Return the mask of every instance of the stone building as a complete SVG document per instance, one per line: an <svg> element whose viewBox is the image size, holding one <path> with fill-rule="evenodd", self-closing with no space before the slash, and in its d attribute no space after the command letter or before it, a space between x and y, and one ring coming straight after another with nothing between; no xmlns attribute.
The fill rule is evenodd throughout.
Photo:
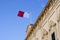
<svg viewBox="0 0 60 40"><path fill-rule="evenodd" d="M36 24L32 24L28 25L28 27L26 31L27 33L26 32L26 36L25 40L60 40L60 0L49 0L46 6L42 12L40 16L39 15L35 23Z"/></svg>

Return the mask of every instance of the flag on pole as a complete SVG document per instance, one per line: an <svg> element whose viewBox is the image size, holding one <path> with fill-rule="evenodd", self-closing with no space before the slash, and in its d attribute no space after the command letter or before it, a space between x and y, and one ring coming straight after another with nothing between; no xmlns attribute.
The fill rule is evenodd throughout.
<svg viewBox="0 0 60 40"><path fill-rule="evenodd" d="M18 11L18 16L21 17L29 18L29 13L28 12Z"/></svg>
<svg viewBox="0 0 60 40"><path fill-rule="evenodd" d="M26 18L29 19L30 24L32 22L31 15L30 13L32 12L30 12L18 11L17 17L18 16L22 18Z"/></svg>

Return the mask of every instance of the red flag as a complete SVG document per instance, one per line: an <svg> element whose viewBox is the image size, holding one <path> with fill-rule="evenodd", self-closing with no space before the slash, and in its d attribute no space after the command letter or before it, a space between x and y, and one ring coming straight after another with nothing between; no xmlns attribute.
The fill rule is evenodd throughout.
<svg viewBox="0 0 60 40"><path fill-rule="evenodd" d="M23 17L24 16L24 12L22 11L18 11L18 15L19 17Z"/></svg>

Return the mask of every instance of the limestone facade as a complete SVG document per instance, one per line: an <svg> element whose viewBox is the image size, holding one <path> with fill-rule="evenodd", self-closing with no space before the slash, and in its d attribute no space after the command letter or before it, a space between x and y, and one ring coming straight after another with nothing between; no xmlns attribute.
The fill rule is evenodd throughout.
<svg viewBox="0 0 60 40"><path fill-rule="evenodd" d="M39 15L35 23L36 24L30 24L28 27L26 33L27 31L25 40L60 40L60 0L49 0L46 6L42 12L40 16Z"/></svg>

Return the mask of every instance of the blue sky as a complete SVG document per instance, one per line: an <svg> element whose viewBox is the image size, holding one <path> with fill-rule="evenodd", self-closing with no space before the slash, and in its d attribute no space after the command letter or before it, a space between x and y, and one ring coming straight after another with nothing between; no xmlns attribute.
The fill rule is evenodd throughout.
<svg viewBox="0 0 60 40"><path fill-rule="evenodd" d="M47 4L48 0L0 0L0 40L24 40L26 35L26 31L27 25L32 24L34 24L37 18L40 14L45 6ZM25 18L18 17L17 14L19 10L26 12L30 12L30 18L29 19Z"/></svg>

